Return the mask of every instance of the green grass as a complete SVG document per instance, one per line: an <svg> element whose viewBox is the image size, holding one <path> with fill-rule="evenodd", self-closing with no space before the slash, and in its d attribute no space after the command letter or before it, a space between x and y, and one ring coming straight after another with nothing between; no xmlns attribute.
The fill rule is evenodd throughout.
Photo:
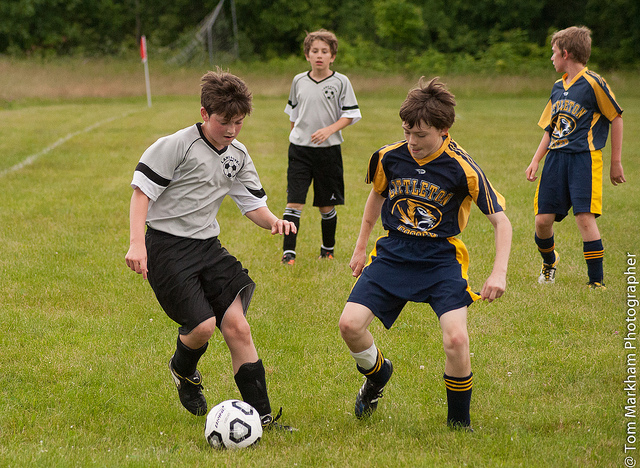
<svg viewBox="0 0 640 468"><path fill-rule="evenodd" d="M562 258L555 287L540 287L535 281L541 264L533 242L533 186L523 175L542 134L536 123L551 85L520 93L521 84L502 91L474 92L473 79L458 79L458 119L450 133L480 163L496 188L505 195L514 232L507 293L498 302L473 304L469 318L474 385L472 408L474 434L450 432L444 424L446 413L441 336L435 316L428 306L410 304L389 332L375 321L371 328L380 347L393 360L396 371L376 414L364 423L353 417L353 402L361 381L336 325L353 281L348 265L369 187L363 181L369 155L381 145L403 137L396 112L408 89L399 87L358 93L364 119L345 131L344 153L348 203L339 209L337 256L334 262L319 262L320 216L310 205L304 210L296 266L287 269L278 264L282 242L240 216L233 202L225 201L219 215L222 243L243 262L258 285L249 313L254 339L267 370L272 406L284 406L284 421L301 429L295 434L267 433L257 449L222 453L209 448L203 436L204 418L191 417L180 405L165 366L175 343L176 326L163 314L146 282L126 268L123 258L128 246L128 209L131 174L143 150L156 139L198 120L198 96L157 96L151 109L139 98L24 101L0 112L0 416L0 466L106 467L189 466L543 466L620 466L624 457L625 428L624 405L626 307L624 297L626 252L640 252L637 229L640 170L634 160L640 151L640 97L637 80L615 91L626 112L623 160L628 183L614 188L608 181L608 148L605 163L604 215L598 220L606 249L606 292L588 292L580 236L571 217L557 226L556 243ZM288 121L283 111L287 93L256 94L254 111L239 136L254 158L273 211L280 216L285 204ZM229 356L220 334L215 334L200 365L210 405L239 395L233 380ZM468 229L461 235L471 254L470 283L479 290L493 263L493 234L490 223L474 207ZM42 155L30 166L6 172L21 161L74 132L81 132ZM112 117L116 119L83 133L88 126Z"/></svg>

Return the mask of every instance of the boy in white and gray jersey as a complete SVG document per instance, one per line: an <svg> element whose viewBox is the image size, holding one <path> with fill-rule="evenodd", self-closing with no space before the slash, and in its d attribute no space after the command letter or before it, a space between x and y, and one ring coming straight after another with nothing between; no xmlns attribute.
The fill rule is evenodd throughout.
<svg viewBox="0 0 640 468"><path fill-rule="evenodd" d="M215 329L219 328L230 351L234 377L243 399L257 410L265 428L293 429L276 423L281 413L273 418L267 391L264 365L258 356L245 315L256 285L237 259L221 246L218 236L220 229L216 216L224 197L230 195L243 214L260 227L270 230L272 234L286 234L296 229L292 223L278 219L267 207L266 196L253 163L244 145L235 140L242 127L245 116L251 113L251 94L243 81L231 74L218 71L205 74L202 78L201 113L203 121L158 140L145 151L136 167L131 185L134 189L130 210L130 248L126 255L127 266L148 280L166 314L180 325L175 353L169 362L169 368L183 406L198 417L207 413L207 403L202 391L202 378L197 366Z"/></svg>
<svg viewBox="0 0 640 468"><path fill-rule="evenodd" d="M289 116L291 123L290 143L288 155L287 188L287 204L283 218L292 222L299 228L301 215L312 180L314 185L314 195L313 206L318 206L321 216L322 244L320 251L320 258L333 258L337 220L335 206L344 204L344 184L341 145L343 141L341 130L359 120L361 115L355 94L349 80L345 75L332 71L330 67L336 57L338 41L333 33L322 29L308 34L304 42L304 55L311 65L311 71L298 74L294 77L285 111ZM284 236L282 264L294 265L296 254L296 231Z"/></svg>

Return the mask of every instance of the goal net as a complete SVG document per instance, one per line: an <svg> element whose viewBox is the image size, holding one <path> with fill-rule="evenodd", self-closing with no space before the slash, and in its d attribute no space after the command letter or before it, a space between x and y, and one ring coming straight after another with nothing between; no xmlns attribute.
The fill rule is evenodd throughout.
<svg viewBox="0 0 640 468"><path fill-rule="evenodd" d="M194 32L186 34L172 45L171 50L178 50L167 62L178 65L191 64L203 64L208 62L212 66L216 64L226 63L238 58L238 33L234 0L220 0L216 7L197 27Z"/></svg>

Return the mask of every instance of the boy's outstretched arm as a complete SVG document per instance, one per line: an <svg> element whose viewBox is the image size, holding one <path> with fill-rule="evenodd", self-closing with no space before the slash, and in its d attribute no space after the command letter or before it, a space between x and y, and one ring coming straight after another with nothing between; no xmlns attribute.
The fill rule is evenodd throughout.
<svg viewBox="0 0 640 468"><path fill-rule="evenodd" d="M530 164L525 171L526 176L527 180L531 181L535 181L537 178L536 173L538 169L540 161L543 159L547 152L548 145L550 141L550 134L545 131L540 143L534 155Z"/></svg>
<svg viewBox="0 0 640 468"><path fill-rule="evenodd" d="M312 143L316 144L320 144L322 143L333 134L345 128L351 124L353 120L353 118L342 117L332 124L326 127L322 128L318 130L312 134L311 139Z"/></svg>
<svg viewBox="0 0 640 468"><path fill-rule="evenodd" d="M147 252L145 242L145 226L149 203L149 199L139 188L135 188L131 198L130 209L130 246L125 258L126 263L129 268L139 274L142 274L144 279L147 279Z"/></svg>
<svg viewBox="0 0 640 468"><path fill-rule="evenodd" d="M244 215L257 225L265 229L270 230L272 235L278 234L282 235L283 234L296 233L296 227L292 222L280 219L273 214L268 207L264 206L246 213Z"/></svg>
<svg viewBox="0 0 640 468"><path fill-rule="evenodd" d="M366 262L366 250L369 237L380 215L382 206L386 199L372 189L365 204L364 212L359 235L357 239L353 254L351 259L349 265L353 272L353 276L357 277L361 274Z"/></svg>
<svg viewBox="0 0 640 468"><path fill-rule="evenodd" d="M615 186L622 183L626 182L622 165L621 159L623 128L623 122L622 118L619 114L611 123L611 151L610 174L611 183Z"/></svg>
<svg viewBox="0 0 640 468"><path fill-rule="evenodd" d="M506 276L512 237L512 229L511 224L504 211L488 215L487 216L494 228L495 236L495 258L492 272L485 282L481 292L481 299L491 302L503 295L506 288Z"/></svg>

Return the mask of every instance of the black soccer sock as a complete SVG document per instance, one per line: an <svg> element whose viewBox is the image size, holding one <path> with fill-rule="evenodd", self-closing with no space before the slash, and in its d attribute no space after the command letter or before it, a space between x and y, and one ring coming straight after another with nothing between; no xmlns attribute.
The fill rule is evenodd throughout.
<svg viewBox="0 0 640 468"><path fill-rule="evenodd" d="M587 264L588 274L590 282L597 282L602 283L603 279L603 269L604 247L601 239L583 243L583 251L585 260Z"/></svg>
<svg viewBox="0 0 640 468"><path fill-rule="evenodd" d="M208 342L200 348L194 350L186 346L178 337L176 346L176 350L172 359L172 365L174 370L182 377L189 377L195 373L199 360L206 350L208 346Z"/></svg>
<svg viewBox="0 0 640 468"><path fill-rule="evenodd" d="M235 381L244 401L254 407L258 412L261 417L272 412L267 392L265 369L260 359L254 363L246 363L241 366L234 377Z"/></svg>
<svg viewBox="0 0 640 468"><path fill-rule="evenodd" d="M555 260L555 249L554 234L550 238L544 239L539 238L536 233L535 238L535 242L542 257L543 263L548 264L553 264Z"/></svg>
<svg viewBox="0 0 640 468"><path fill-rule="evenodd" d="M448 376L444 373L444 378L447 395L448 411L447 424L452 427L466 427L470 426L470 405L472 392L473 378L473 372L469 376L461 378Z"/></svg>
<svg viewBox="0 0 640 468"><path fill-rule="evenodd" d="M303 211L291 208L286 208L284 212L283 219L288 221L293 222L296 227L296 233L291 233L284 235L283 246L283 253L291 253L295 254L296 245L297 237L297 232L299 231L300 221L302 212Z"/></svg>
<svg viewBox="0 0 640 468"><path fill-rule="evenodd" d="M334 207L330 212L326 213L321 213L321 218L322 244L322 247L326 250L332 251L335 246L335 237L337 225L337 213Z"/></svg>
<svg viewBox="0 0 640 468"><path fill-rule="evenodd" d="M384 357L382 353L378 348L378 352L375 365L370 369L364 369L359 365L356 366L359 372L366 376L368 379L377 384L385 384L390 378L392 370L390 366L385 366Z"/></svg>

